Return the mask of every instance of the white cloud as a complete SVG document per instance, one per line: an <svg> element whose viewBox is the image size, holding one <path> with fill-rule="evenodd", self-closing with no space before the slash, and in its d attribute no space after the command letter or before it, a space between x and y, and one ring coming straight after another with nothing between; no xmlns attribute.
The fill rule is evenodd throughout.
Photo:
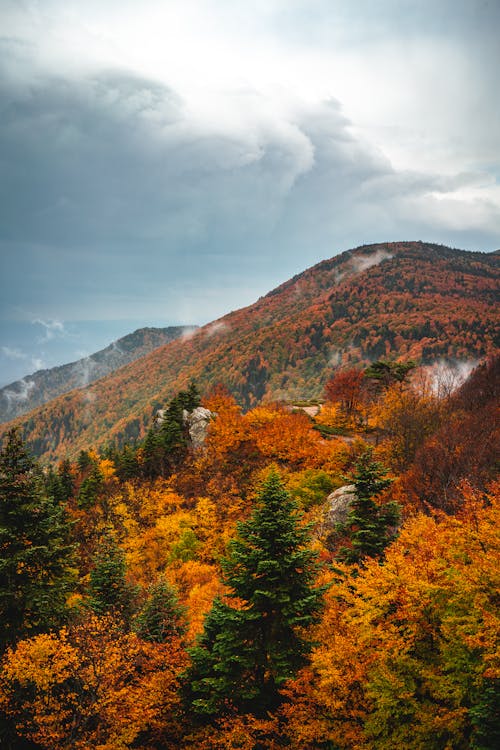
<svg viewBox="0 0 500 750"><path fill-rule="evenodd" d="M44 335L38 339L39 343L45 343L54 339L54 338L66 335L66 331L63 322L56 320L49 320L45 321L41 319L36 319L31 322L35 325L41 325L44 329Z"/></svg>
<svg viewBox="0 0 500 750"><path fill-rule="evenodd" d="M18 349L6 346L1 346L1 350L5 357L12 360L23 360L28 358L28 355Z"/></svg>
<svg viewBox="0 0 500 750"><path fill-rule="evenodd" d="M367 255L361 255L352 256L348 264L355 273L359 273L379 264L384 260L392 258L392 254L382 249Z"/></svg>
<svg viewBox="0 0 500 750"><path fill-rule="evenodd" d="M406 14L396 1L298 0L187 0L183 2L90 0L84 3L49 0L39 3L6 3L3 24L5 68L0 91L11 104L0 124L0 147L5 155L6 191L0 204L5 235L15 239L0 245L11 287L3 296L7 304L21 304L8 296L23 293L41 318L45 342L65 336L60 318L153 316L157 310L180 322L205 322L243 304L320 259L367 242L408 239L436 241L472 249L492 249L500 245L500 189L496 181L500 134L494 46L487 17L495 9L478 10L478 27L471 26L467 2L423 0Z"/></svg>
<svg viewBox="0 0 500 750"><path fill-rule="evenodd" d="M7 401L7 409L9 410L17 403L26 401L28 399L31 392L35 387L35 382L31 380L23 379L22 379L16 383L16 389L10 388L3 389L2 395Z"/></svg>

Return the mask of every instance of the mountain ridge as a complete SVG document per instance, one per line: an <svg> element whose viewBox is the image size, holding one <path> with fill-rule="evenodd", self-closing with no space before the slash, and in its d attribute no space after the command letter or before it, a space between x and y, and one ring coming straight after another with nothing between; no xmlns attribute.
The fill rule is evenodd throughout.
<svg viewBox="0 0 500 750"><path fill-rule="evenodd" d="M153 411L195 377L203 391L220 382L224 383L247 409L263 400L305 398L318 395L336 367L372 361L379 358L415 359L424 362L446 359L479 360L495 349L499 320L494 308L498 288L499 258L493 254L473 253L421 242L367 244L323 261L290 279L251 305L228 314L118 370L84 391L69 393L40 408L21 421L25 437L38 455L55 459L85 447L142 436L148 428Z"/></svg>
<svg viewBox="0 0 500 750"><path fill-rule="evenodd" d="M83 388L136 359L188 332L194 330L195 326L182 326L156 327L146 326L138 329L112 342L106 347L78 360L49 368L44 368L0 388L0 423L8 421L28 413L37 407L74 389Z"/></svg>

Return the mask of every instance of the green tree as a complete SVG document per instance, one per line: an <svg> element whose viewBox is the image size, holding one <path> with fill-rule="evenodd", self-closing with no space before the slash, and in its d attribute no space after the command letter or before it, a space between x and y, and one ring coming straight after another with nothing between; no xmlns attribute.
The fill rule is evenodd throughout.
<svg viewBox="0 0 500 750"><path fill-rule="evenodd" d="M272 471L262 486L256 507L249 519L238 525L238 536L231 542L228 556L222 563L225 583L229 588L228 598L235 600L233 605L217 599L206 619L203 633L196 647L191 651L192 665L186 676L186 699L192 711L202 716L209 717L223 713L230 704L260 716L277 707L281 701L280 688L306 663L311 644L307 639L306 628L317 619L321 609L323 589L314 583L317 570L316 555L308 546L308 528L301 524L300 516L276 472Z"/></svg>
<svg viewBox="0 0 500 750"><path fill-rule="evenodd" d="M137 587L127 581L125 555L117 543L113 533L109 530L105 535L94 558L94 566L90 573L89 594L88 606L98 615L111 614L115 615L124 621L127 626L135 610L138 593Z"/></svg>
<svg viewBox="0 0 500 750"><path fill-rule="evenodd" d="M83 481L80 487L77 500L79 509L80 508L87 510L95 504L104 484L104 477L97 464L93 464L92 468L88 476Z"/></svg>
<svg viewBox="0 0 500 750"><path fill-rule="evenodd" d="M38 465L28 453L17 430L9 430L0 454L0 650L19 639L41 632L60 623L66 615L66 599L75 581L74 560L74 548L70 541L70 525L61 506L46 491L44 477Z"/></svg>
<svg viewBox="0 0 500 750"><path fill-rule="evenodd" d="M133 624L133 630L144 640L159 643L165 643L171 636L184 634L186 627L186 608L180 604L174 587L162 578L158 582L151 586L147 600L135 618Z"/></svg>
<svg viewBox="0 0 500 750"><path fill-rule="evenodd" d="M405 381L409 373L415 368L416 364L412 359L406 362L392 362L384 360L377 360L370 365L364 372L364 376L379 384L382 388L386 388L396 382L401 383Z"/></svg>
<svg viewBox="0 0 500 750"><path fill-rule="evenodd" d="M186 456L189 443L187 429L184 420L184 411L191 412L200 404L200 395L195 383L191 382L187 391L181 391L172 398L164 412L161 422L150 429L143 444L144 460L144 474L149 477L154 477L159 475L168 476L180 465Z"/></svg>
<svg viewBox="0 0 500 750"><path fill-rule="evenodd" d="M340 529L341 534L348 537L350 543L348 547L343 547L338 551L337 559L350 563L358 563L365 557L377 558L382 556L386 547L395 539L395 531L400 519L400 506L394 502L378 505L374 499L379 495L391 484L392 480L386 477L387 470L380 463L373 460L371 449L364 452L360 457L356 465L356 470L351 479L355 487L355 498L352 503L347 519Z"/></svg>

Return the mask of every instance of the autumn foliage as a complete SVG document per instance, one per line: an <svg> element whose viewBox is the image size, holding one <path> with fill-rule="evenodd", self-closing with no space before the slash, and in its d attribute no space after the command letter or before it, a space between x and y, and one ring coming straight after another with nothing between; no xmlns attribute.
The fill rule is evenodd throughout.
<svg viewBox="0 0 500 750"><path fill-rule="evenodd" d="M0 580L0 598L5 614L0 675L1 746L20 750L30 743L43 750L167 750L175 748L246 750L393 750L492 750L500 744L497 715L500 698L499 614L500 526L499 488L494 461L497 432L498 361L490 358L459 389L436 389L428 372L412 366L401 379L390 377L372 388L366 369L340 369L327 390L328 401L316 417L284 403L263 403L244 411L223 386L207 392L202 404L212 412L203 446L194 448L186 431L175 432L175 460L166 455L153 476L144 472L144 442L85 451L52 470L43 470L28 457L19 439L4 443L0 460L0 567L10 575ZM358 490L342 518L334 513L330 492L350 483ZM23 524L11 510L18 504L27 516L15 570L10 552ZM54 574L47 580L40 565L27 566L36 543Z"/></svg>

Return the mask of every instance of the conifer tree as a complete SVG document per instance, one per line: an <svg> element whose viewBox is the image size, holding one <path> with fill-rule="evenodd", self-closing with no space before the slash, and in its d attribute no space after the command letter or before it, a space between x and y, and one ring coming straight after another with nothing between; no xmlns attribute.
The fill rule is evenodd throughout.
<svg viewBox="0 0 500 750"><path fill-rule="evenodd" d="M27 452L17 430L10 430L0 453L0 649L20 638L38 633L60 623L66 612L66 599L74 582L74 549L70 542L70 525L61 506L47 494L43 475L38 465Z"/></svg>
<svg viewBox="0 0 500 750"><path fill-rule="evenodd" d="M350 546L341 548L338 553L337 558L349 563L357 563L365 557L382 557L385 548L395 539L395 530L400 520L400 509L398 503L392 502L379 506L374 499L391 484L392 480L386 477L387 470L379 463L372 459L372 451L368 450L360 456L356 466L356 470L352 478L355 489L355 498L352 503L346 522L342 525L341 533L347 535L350 541Z"/></svg>
<svg viewBox="0 0 500 750"><path fill-rule="evenodd" d="M163 643L175 635L182 635L186 629L186 608L180 604L175 589L165 579L161 579L151 587L148 598L133 622L133 630L144 640L159 643Z"/></svg>
<svg viewBox="0 0 500 750"><path fill-rule="evenodd" d="M96 503L99 493L102 489L104 481L104 478L97 464L94 464L88 476L82 482L78 495L78 507L87 510Z"/></svg>
<svg viewBox="0 0 500 750"><path fill-rule="evenodd" d="M197 645L191 652L192 665L186 676L186 699L192 711L208 718L225 712L229 704L261 716L281 703L280 689L306 661L311 646L306 637L304 629L314 622L321 608L323 589L314 585L317 568L314 552L307 548L308 529L300 524L300 517L278 475L273 470L263 484L256 507L248 521L238 524L238 536L230 544L229 554L223 562L224 580L229 589L228 598L235 600L233 605L217 599L206 619L203 633Z"/></svg>
<svg viewBox="0 0 500 750"><path fill-rule="evenodd" d="M122 619L127 626L133 614L138 593L137 587L128 582L126 576L126 565L124 553L117 543L113 533L109 530L105 535L94 558L94 566L90 573L89 596L88 605L97 615L112 614Z"/></svg>

